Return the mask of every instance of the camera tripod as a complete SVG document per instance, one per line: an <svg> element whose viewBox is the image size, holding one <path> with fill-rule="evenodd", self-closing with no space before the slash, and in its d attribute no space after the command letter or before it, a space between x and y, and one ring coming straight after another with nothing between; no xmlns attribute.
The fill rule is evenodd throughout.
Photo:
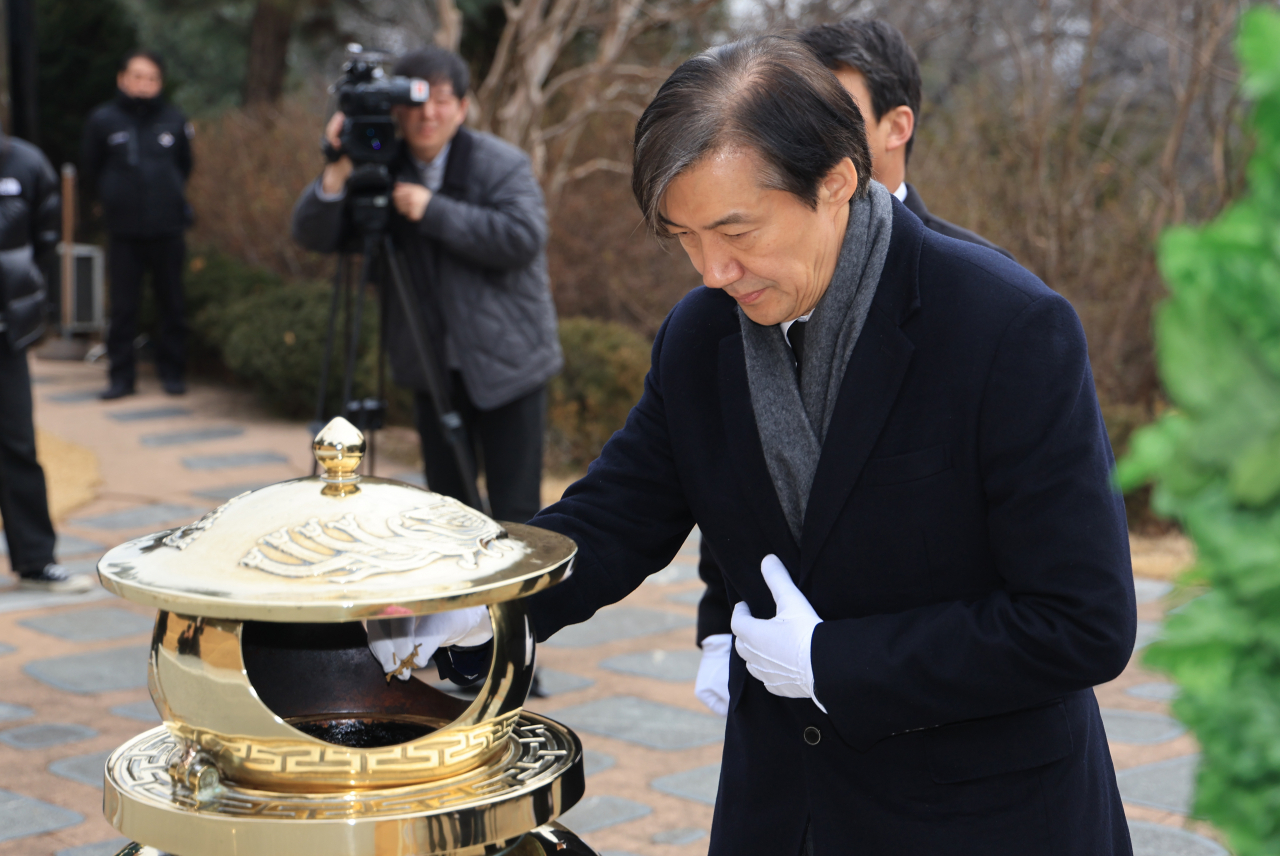
<svg viewBox="0 0 1280 856"><path fill-rule="evenodd" d="M400 252L389 229L392 181L389 169L383 164L364 164L357 167L348 181L349 204L356 236L360 239L361 267L353 290L350 276L352 250L346 247L340 254L336 266L316 408L316 425L325 424L325 403L335 346L339 305L345 303L347 327L341 399L344 415L370 437L370 471L375 463L375 431L383 426L385 419L385 327L393 297L404 317L413 349L443 435L450 448L462 479L464 496L459 498L482 513L489 514L488 503L482 498L476 484L477 471L462 418L451 402L445 376L424 331L420 304L405 276ZM363 291L366 284L373 285L379 297L380 313L376 398L352 399L352 393L364 308Z"/></svg>

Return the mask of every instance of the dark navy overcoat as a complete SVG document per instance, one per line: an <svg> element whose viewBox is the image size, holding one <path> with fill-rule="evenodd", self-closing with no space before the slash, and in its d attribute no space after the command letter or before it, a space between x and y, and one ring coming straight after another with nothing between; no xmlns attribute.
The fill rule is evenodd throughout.
<svg viewBox="0 0 1280 856"><path fill-rule="evenodd" d="M1135 605L1123 503L1109 482L1113 459L1098 405L1082 328L1070 304L1024 269L995 252L933 233L895 199L889 253L867 322L848 364L810 495L800 544L790 533L769 477L751 405L736 305L723 292L699 287L674 307L656 338L643 397L586 475L531 523L570 535L580 548L571 579L530 599L538 640L621 599L669 563L696 522L722 565L731 601L745 599L756 617L772 616L775 605L758 568L764 555L776 552L821 617L811 645L816 694L825 706L771 695L732 654L729 712L711 856L795 856L810 824L816 856L999 856L1128 854L1132 851L1093 686L1116 677L1128 662L1135 638Z"/></svg>

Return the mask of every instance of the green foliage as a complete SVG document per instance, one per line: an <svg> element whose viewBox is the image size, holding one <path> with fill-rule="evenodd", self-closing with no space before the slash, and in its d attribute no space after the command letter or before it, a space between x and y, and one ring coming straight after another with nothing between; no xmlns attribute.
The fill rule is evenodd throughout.
<svg viewBox="0 0 1280 856"><path fill-rule="evenodd" d="M120 59L137 45L137 35L131 16L116 0L36 0L38 114L41 147L54 165L77 161L84 120L94 108L114 97L117 90L115 81Z"/></svg>
<svg viewBox="0 0 1280 856"><path fill-rule="evenodd" d="M619 323L579 317L561 320L560 338L565 358L564 370L549 383L548 408L549 457L555 466L579 469L594 460L609 437L622 426L631 407L639 400L650 359L650 343L640 335Z"/></svg>
<svg viewBox="0 0 1280 856"><path fill-rule="evenodd" d="M1117 470L1120 485L1131 488L1153 480L1153 503L1160 512L1177 516L1197 545L1198 563L1185 581L1208 587L1208 592L1168 619L1166 637L1152 647L1145 661L1172 674L1183 689L1174 711L1195 733L1203 748L1195 810L1223 830L1240 856L1280 855L1280 50L1280 11L1258 7L1243 17L1237 49L1243 65L1245 94L1254 101L1253 129L1257 147L1248 168L1249 194L1205 227L1169 229L1160 242L1158 260L1172 296L1156 315L1157 355L1164 384L1177 409L1133 436L1130 453Z"/></svg>

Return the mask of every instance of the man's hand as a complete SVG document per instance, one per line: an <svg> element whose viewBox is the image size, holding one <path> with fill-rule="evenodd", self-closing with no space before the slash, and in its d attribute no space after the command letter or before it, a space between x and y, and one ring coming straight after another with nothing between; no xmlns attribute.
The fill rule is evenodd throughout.
<svg viewBox="0 0 1280 856"><path fill-rule="evenodd" d="M382 666L389 679L393 675L403 680L408 680L412 669L424 667L431 656L438 648L458 645L468 647L484 644L492 638L492 628L487 607L478 606L428 615L370 620L367 627L370 649Z"/></svg>
<svg viewBox="0 0 1280 856"><path fill-rule="evenodd" d="M344 155L336 161L326 165L321 178L322 191L329 196L336 196L342 192L353 169L353 165L349 157ZM330 119L326 126L324 134L325 140L336 150L341 151L342 147L340 137L345 119L345 115L339 110Z"/></svg>
<svg viewBox="0 0 1280 856"><path fill-rule="evenodd" d="M739 602L733 612L731 626L737 638L736 646L751 675L760 680L772 694L790 698L810 698L823 712L827 712L814 694L811 658L811 644L814 628L822 621L796 586L787 570L773 553L762 560L761 571L777 605L776 617L766 620L753 618L746 602Z"/></svg>
<svg viewBox="0 0 1280 856"><path fill-rule="evenodd" d="M393 191L393 203L397 211L411 222L417 222L421 220L432 195L431 191L422 185L397 181Z"/></svg>
<svg viewBox="0 0 1280 856"><path fill-rule="evenodd" d="M702 654L695 682L695 696L713 712L721 716L727 716L729 701L729 664L731 647L733 638L731 634L715 634L705 638L702 643Z"/></svg>

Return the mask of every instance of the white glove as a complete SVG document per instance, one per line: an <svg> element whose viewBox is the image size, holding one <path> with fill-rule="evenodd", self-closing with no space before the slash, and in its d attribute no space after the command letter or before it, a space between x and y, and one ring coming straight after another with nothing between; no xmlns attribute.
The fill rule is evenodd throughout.
<svg viewBox="0 0 1280 856"><path fill-rule="evenodd" d="M771 694L789 698L810 698L826 714L826 708L815 698L811 657L811 644L814 628L822 621L796 586L786 568L774 554L768 554L761 563L761 571L777 605L775 618L764 620L752 617L749 606L743 601L737 604L732 615L731 626L737 638L736 647L750 674L762 682Z"/></svg>
<svg viewBox="0 0 1280 856"><path fill-rule="evenodd" d="M731 634L715 634L705 638L702 643L702 654L695 683L695 696L711 711L721 716L727 716L729 700L729 690L728 686L730 653L733 638Z"/></svg>
<svg viewBox="0 0 1280 856"><path fill-rule="evenodd" d="M460 646L469 647L484 644L492 638L492 628L487 607L477 606L427 615L370 620L367 626L369 647L389 677L394 675L402 680L408 680L412 669L425 667L432 654L440 647Z"/></svg>

